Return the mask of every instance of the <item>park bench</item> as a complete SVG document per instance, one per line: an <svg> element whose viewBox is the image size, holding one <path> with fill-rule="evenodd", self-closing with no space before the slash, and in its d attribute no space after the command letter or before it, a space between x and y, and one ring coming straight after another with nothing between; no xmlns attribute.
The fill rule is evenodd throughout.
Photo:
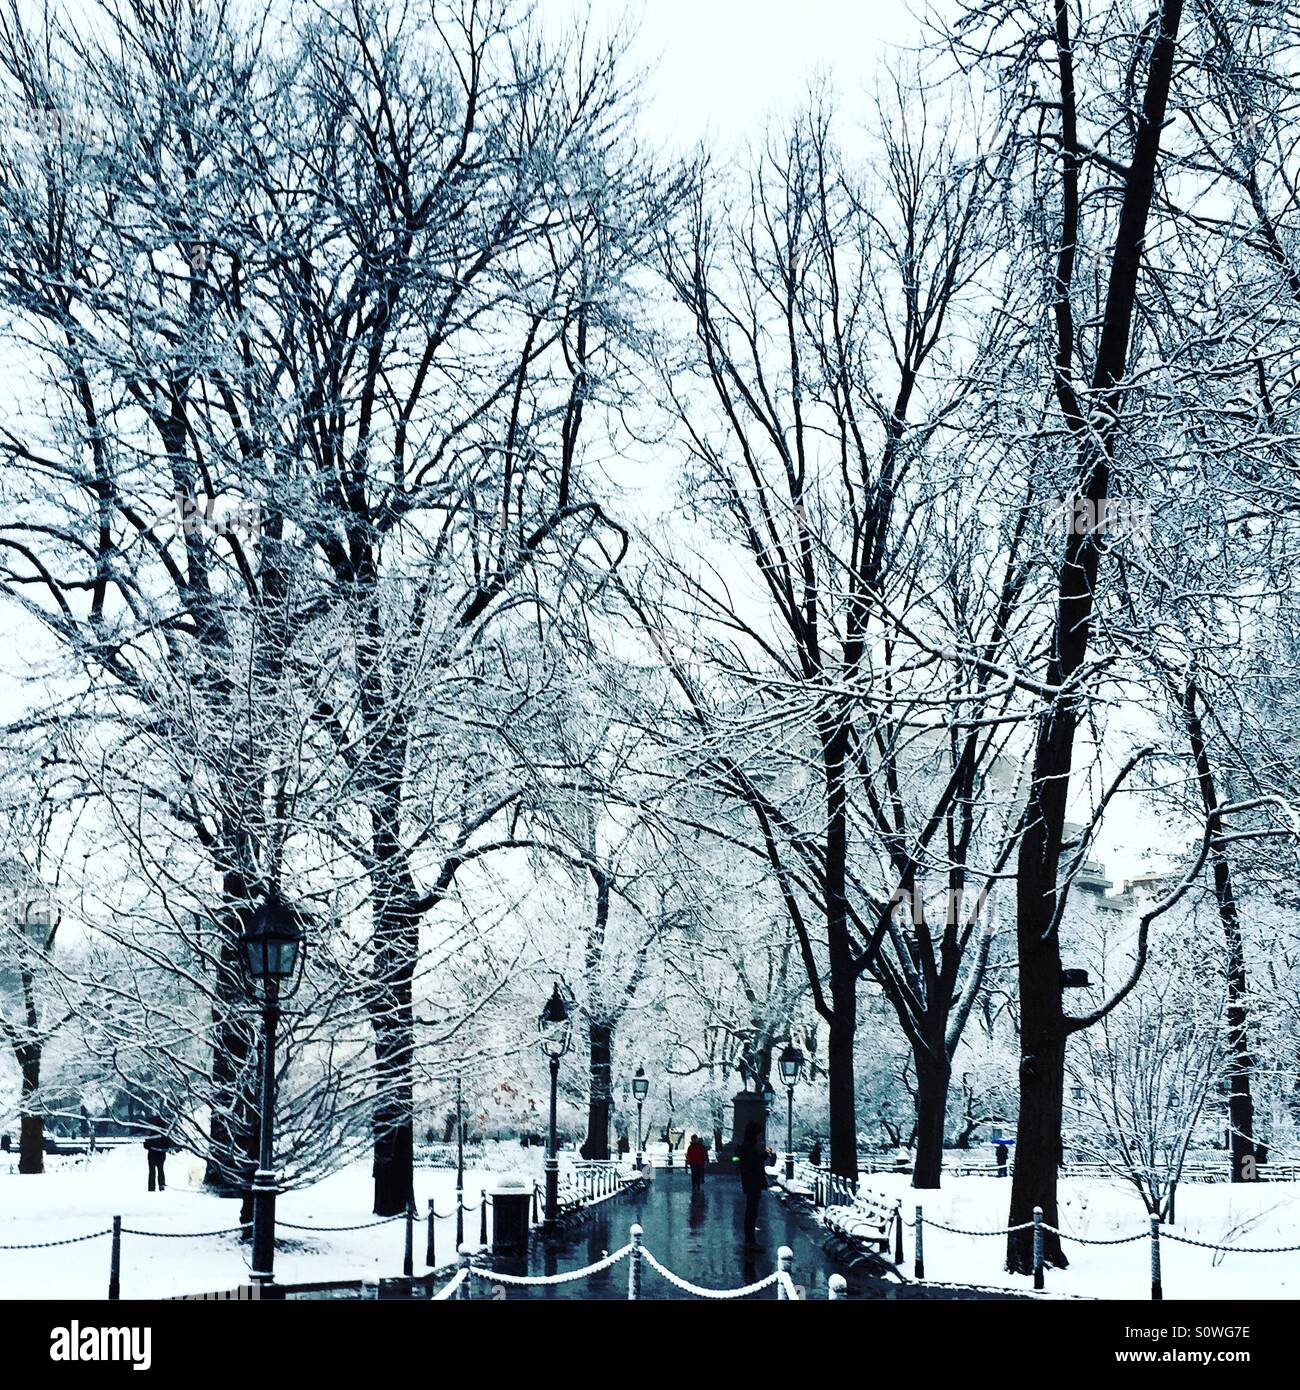
<svg viewBox="0 0 1300 1390"><path fill-rule="evenodd" d="M877 1194L860 1190L846 1205L829 1205L823 1213L823 1223L833 1233L858 1244L875 1244L883 1254L889 1251L895 1223L899 1218L898 1202Z"/></svg>

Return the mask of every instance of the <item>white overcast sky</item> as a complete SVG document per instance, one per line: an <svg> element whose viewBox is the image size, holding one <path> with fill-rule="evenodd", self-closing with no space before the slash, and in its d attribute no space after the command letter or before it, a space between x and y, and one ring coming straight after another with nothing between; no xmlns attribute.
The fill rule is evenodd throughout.
<svg viewBox="0 0 1300 1390"><path fill-rule="evenodd" d="M917 43L923 31L916 9L900 0L646 0L628 6L621 0L594 0L593 14L612 23L625 14L635 24L634 56L649 72L643 91L645 127L650 138L681 149L705 140L720 158L725 158L761 130L768 118L797 107L814 78L828 80L844 105L862 98L871 88L882 58L889 50ZM540 0L544 9L556 0Z"/></svg>

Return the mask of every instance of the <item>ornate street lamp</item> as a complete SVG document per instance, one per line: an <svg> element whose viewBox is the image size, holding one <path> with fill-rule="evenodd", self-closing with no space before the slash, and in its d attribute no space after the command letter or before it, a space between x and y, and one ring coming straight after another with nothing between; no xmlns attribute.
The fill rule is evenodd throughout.
<svg viewBox="0 0 1300 1390"><path fill-rule="evenodd" d="M275 1202L279 1180L274 1170L275 1058L276 1034L281 1000L292 996L300 982L305 950L303 924L307 919L272 889L248 920L240 942L240 955L250 992L262 1007L262 1057L259 1166L252 1179L253 1233L252 1278L264 1286L273 1282L275 1239Z"/></svg>
<svg viewBox="0 0 1300 1390"><path fill-rule="evenodd" d="M787 1180L792 1180L794 1175L793 1128L793 1093L795 1085L799 1081L804 1058L802 1052L790 1041L780 1055L778 1061L780 1076L787 1089L788 1108L787 1119L787 1146L785 1167Z"/></svg>
<svg viewBox="0 0 1300 1390"><path fill-rule="evenodd" d="M636 1168L640 1170L643 1163L643 1132L642 1119L643 1105L648 1094L649 1086L649 1080L645 1075L643 1066L639 1065L631 1084L631 1089L637 1105L637 1137Z"/></svg>
<svg viewBox="0 0 1300 1390"><path fill-rule="evenodd" d="M24 905L21 927L24 935L36 950L45 953L48 949L52 932L58 927L58 918L47 901L35 898Z"/></svg>
<svg viewBox="0 0 1300 1390"><path fill-rule="evenodd" d="M558 1159L557 1104L558 1074L560 1059L568 1049L571 1035L571 1022L567 1004L556 982L551 996L544 1007L538 1020L539 1044L549 1060L550 1075L549 1141L545 1164L545 1201L544 1224L551 1226L555 1223L558 1213Z"/></svg>

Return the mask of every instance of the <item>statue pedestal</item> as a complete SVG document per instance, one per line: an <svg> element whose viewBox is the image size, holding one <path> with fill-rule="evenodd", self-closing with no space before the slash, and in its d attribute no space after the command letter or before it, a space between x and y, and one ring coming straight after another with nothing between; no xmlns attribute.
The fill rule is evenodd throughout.
<svg viewBox="0 0 1300 1390"><path fill-rule="evenodd" d="M744 1090L733 1095L733 1125L731 1138L718 1153L716 1161L728 1171L736 1171L732 1160L743 1142L748 1125L755 1122L759 1128L759 1149L766 1148L766 1137L767 1107L761 1092Z"/></svg>

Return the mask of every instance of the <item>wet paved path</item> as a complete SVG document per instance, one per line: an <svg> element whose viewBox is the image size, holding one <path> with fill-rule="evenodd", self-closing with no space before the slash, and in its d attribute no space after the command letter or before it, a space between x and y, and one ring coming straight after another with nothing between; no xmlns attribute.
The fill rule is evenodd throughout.
<svg viewBox="0 0 1300 1390"><path fill-rule="evenodd" d="M637 1221L644 1229L644 1245L663 1265L696 1284L713 1288L731 1288L759 1281L775 1269L778 1248L788 1244L794 1252L793 1280L810 1300L827 1298L826 1278L837 1270L848 1278L850 1296L882 1297L886 1288L881 1281L840 1269L818 1245L818 1230L810 1218L800 1216L770 1191L762 1197L757 1234L760 1250L745 1251L742 1227L744 1200L739 1180L731 1175L708 1173L701 1193L693 1194L686 1172L659 1170L643 1191L610 1200L591 1210L569 1235L550 1242L534 1239L528 1260L497 1257L494 1266L508 1273L557 1274L598 1261L604 1254L628 1243L630 1226ZM563 1285L529 1288L497 1286L493 1296L574 1299L627 1299L628 1265L626 1258L605 1272ZM688 1297L643 1261L641 1297L650 1301ZM750 1297L775 1300L775 1286ZM487 1285L475 1280L475 1295L486 1294Z"/></svg>

